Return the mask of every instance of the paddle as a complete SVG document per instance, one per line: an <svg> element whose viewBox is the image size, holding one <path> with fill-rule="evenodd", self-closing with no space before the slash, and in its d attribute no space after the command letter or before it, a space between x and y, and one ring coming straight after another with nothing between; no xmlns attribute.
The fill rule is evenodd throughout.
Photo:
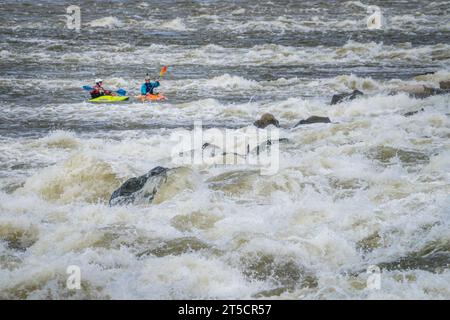
<svg viewBox="0 0 450 320"><path fill-rule="evenodd" d="M167 70L167 66L163 66L160 71L159 77L161 78L163 75Z"/></svg>
<svg viewBox="0 0 450 320"><path fill-rule="evenodd" d="M126 94L126 90L122 89L118 89L117 91L113 91L119 94L121 96L125 96ZM94 89L90 86L84 85L86 86L81 87L85 90L90 91Z"/></svg>

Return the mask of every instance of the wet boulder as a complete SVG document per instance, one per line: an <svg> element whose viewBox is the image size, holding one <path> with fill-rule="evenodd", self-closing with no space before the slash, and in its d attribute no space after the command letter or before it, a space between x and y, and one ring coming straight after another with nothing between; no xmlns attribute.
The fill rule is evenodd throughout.
<svg viewBox="0 0 450 320"><path fill-rule="evenodd" d="M293 127L296 127L300 125L310 124L317 123L331 123L330 119L327 117L316 116L312 116L308 118L300 121Z"/></svg>
<svg viewBox="0 0 450 320"><path fill-rule="evenodd" d="M349 93L345 93L337 94L333 95L331 102L331 105L334 105L343 102L353 100L356 98L361 96L365 94L364 93L358 90L354 90L353 92Z"/></svg>
<svg viewBox="0 0 450 320"><path fill-rule="evenodd" d="M407 93L411 97L421 99L436 95L438 95L450 93L450 89L434 88L428 87L424 85L406 85L408 86L403 86L395 88L391 93L392 94L403 93L401 92Z"/></svg>
<svg viewBox="0 0 450 320"><path fill-rule="evenodd" d="M263 129L270 125L274 125L275 127L279 127L279 122L273 115L269 113L266 113L262 115L260 119L254 122L254 125L259 128Z"/></svg>
<svg viewBox="0 0 450 320"><path fill-rule="evenodd" d="M400 86L393 89L391 93L393 94L402 93L402 92L407 93L410 95L417 95L424 94L426 91L426 87L423 85L402 85L404 86Z"/></svg>
<svg viewBox="0 0 450 320"><path fill-rule="evenodd" d="M413 97L423 99L421 98L425 98L436 95L440 95L450 93L450 90L446 90L437 88L424 87L425 89L423 93L415 94L412 95Z"/></svg>
<svg viewBox="0 0 450 320"><path fill-rule="evenodd" d="M141 202L151 203L153 200L160 187L167 179L167 173L168 169L163 167L158 166L149 171L147 174L137 177L130 178L126 181L116 190L112 194L109 203L111 206L116 205L123 205Z"/></svg>
<svg viewBox="0 0 450 320"><path fill-rule="evenodd" d="M436 71L426 71L428 72L419 73L421 74L416 74L413 78L424 76L437 74L436 73Z"/></svg>
<svg viewBox="0 0 450 320"><path fill-rule="evenodd" d="M445 90L449 90L450 88L450 80L447 80L439 82L440 89Z"/></svg>

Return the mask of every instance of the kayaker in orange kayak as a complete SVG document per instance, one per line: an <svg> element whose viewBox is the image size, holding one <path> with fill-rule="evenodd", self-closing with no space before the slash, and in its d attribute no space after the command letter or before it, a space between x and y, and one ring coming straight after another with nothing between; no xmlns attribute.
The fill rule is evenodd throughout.
<svg viewBox="0 0 450 320"><path fill-rule="evenodd" d="M159 79L154 81L151 81L149 75L147 74L145 79L145 83L141 86L141 94L144 96L157 94L158 93L154 93L154 89L160 86L160 84Z"/></svg>
<svg viewBox="0 0 450 320"><path fill-rule="evenodd" d="M160 81L163 75L167 70L167 66L163 66L159 74L159 78L154 80L155 81L151 81L148 73L147 73L145 78L145 82L141 87L141 95L140 95L136 97L142 101L142 102L147 101L161 101L166 99L166 98L163 94L154 92L154 89L160 86Z"/></svg>

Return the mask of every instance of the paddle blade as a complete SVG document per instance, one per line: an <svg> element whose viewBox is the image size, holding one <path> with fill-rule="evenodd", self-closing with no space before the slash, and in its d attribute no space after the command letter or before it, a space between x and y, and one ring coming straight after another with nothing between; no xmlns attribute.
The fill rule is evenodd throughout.
<svg viewBox="0 0 450 320"><path fill-rule="evenodd" d="M160 75L158 76L162 77L162 76L167 70L167 66L163 66L160 72Z"/></svg>
<svg viewBox="0 0 450 320"><path fill-rule="evenodd" d="M121 96L125 96L126 94L126 90L122 89L118 89L116 92Z"/></svg>
<svg viewBox="0 0 450 320"><path fill-rule="evenodd" d="M89 91L93 90L93 88L89 86L86 85L82 87L84 90L88 90Z"/></svg>

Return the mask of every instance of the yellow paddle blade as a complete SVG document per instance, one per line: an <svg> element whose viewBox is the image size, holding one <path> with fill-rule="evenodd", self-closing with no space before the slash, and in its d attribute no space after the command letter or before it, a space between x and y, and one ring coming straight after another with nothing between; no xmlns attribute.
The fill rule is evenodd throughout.
<svg viewBox="0 0 450 320"><path fill-rule="evenodd" d="M158 76L162 77L162 76L167 70L167 66L163 66L160 72L160 75Z"/></svg>

